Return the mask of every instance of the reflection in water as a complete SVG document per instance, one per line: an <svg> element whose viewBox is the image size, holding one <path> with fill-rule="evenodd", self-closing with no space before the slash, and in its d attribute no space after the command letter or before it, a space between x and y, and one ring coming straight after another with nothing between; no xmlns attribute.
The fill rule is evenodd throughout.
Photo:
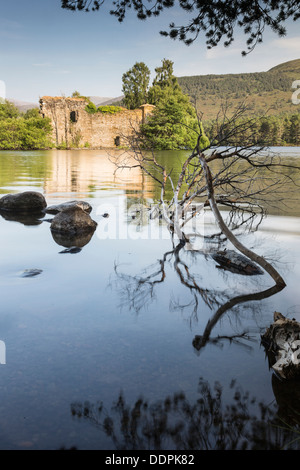
<svg viewBox="0 0 300 470"><path fill-rule="evenodd" d="M237 296L229 300L224 304L219 307L215 313L208 322L204 331L202 335L196 335L193 341L193 345L196 350L199 351L210 341L216 342L223 337L214 338L213 340L210 338L211 332L214 327L220 320L224 313L232 308L237 305L246 302L250 302L265 299L281 291L285 287L281 286L275 285L268 289L264 290L260 292L250 294ZM246 337L246 333L242 333L241 337Z"/></svg>
<svg viewBox="0 0 300 470"><path fill-rule="evenodd" d="M26 226L30 226L39 225L42 223L42 219L45 215L44 213L34 214L18 213L14 213L0 210L0 214L5 220L10 221L18 222Z"/></svg>
<svg viewBox="0 0 300 470"><path fill-rule="evenodd" d="M108 186L120 187L131 193L136 192L139 196L141 191L145 192L145 197L149 197L153 184L147 182L147 186L145 186L145 178L140 169L136 168L131 170L125 169L116 178L114 174L115 166L110 160L110 154L106 151L78 151L53 151L51 154L51 165L52 171L44 181L44 190L46 195L65 193L76 193L78 197L85 196L92 193L100 187L104 189ZM121 152L111 150L110 153L116 154Z"/></svg>
<svg viewBox="0 0 300 470"><path fill-rule="evenodd" d="M33 283L40 282L40 287L30 299L30 281L16 279L25 290L16 291L15 280L5 279L11 262L8 255L15 259L14 237L2 270L4 284L9 286L4 302L13 322L18 311L17 330L12 325L5 333L15 349L9 352L15 363L3 372L10 374L2 387L2 423L12 423L2 430L1 447L7 447L5 438L16 447L18 442L36 441L40 447L52 445L58 427L65 433L67 445L90 446L84 440L82 431L72 440L78 429L65 418L65 403L71 403L72 417L95 424L111 438L116 448L127 449L157 448L200 449L279 449L297 436L287 426L299 426L298 384L285 384L272 377L272 384L278 407L267 398L269 374L264 379L257 397L266 396L264 403L244 392L236 384L232 384L232 400L223 387L227 380L222 354L214 372L201 356L204 377L208 369L212 383L216 376L223 384L212 386L200 378L198 394L191 398L185 390L185 384L199 375L199 360L190 350L193 337L196 355L213 345L226 341L236 342L241 347L254 345L244 326L235 335L217 336L215 326L219 326L225 312L232 314L234 306L241 314L241 303L256 301L275 294L275 287L259 293L235 297L213 283L210 288L206 270L209 253L191 252L185 257L181 244L167 252L143 274L130 276L117 264L113 273L122 303L137 312L152 301L157 293L158 302L165 303L165 292L178 281L184 292L179 300L172 298L171 308L185 313L191 323L201 320L201 328L197 325L187 343L179 344L170 363L164 352L170 352L165 344L160 347L155 336L150 332L141 337L151 340L151 348L145 348L142 365L142 380L137 385L134 400L127 389L141 371L135 369L125 355L123 371L118 374L114 365L124 353L118 334L124 334L124 342L135 336L136 326L132 327L130 315L123 316L121 323L117 310L118 299L105 296L101 313L96 301L103 291L91 293L89 315L82 315L80 301L74 310L71 321L67 311L74 306L65 286L75 262L82 260L82 276L94 271L86 250L78 257L47 256L52 252L46 244L43 265L33 264L34 240L26 229L30 242L21 267L43 268L43 273L57 271L59 277L40 275L32 279ZM94 206L124 193L129 206L138 196L144 203L155 197L155 187L138 172L120 173L115 180L107 155L97 151L52 151L28 155L23 152L1 156L0 189L1 193L31 189L35 186L56 203L61 199L94 198ZM88 239L64 239L51 232L60 253L76 253L89 243ZM184 356L192 359L186 373L186 382L178 380L172 369L172 361L179 361ZM155 385L151 374L154 348L158 348L158 361L162 357L164 361L162 368L168 368L168 375L157 375ZM61 280L56 297L57 313L49 316L53 309L53 301L47 303L49 289L56 289ZM167 396L159 391L174 374L174 394ZM252 379L244 371L244 364L238 364L244 391ZM99 397L105 403L72 403L87 396ZM21 427L19 409L29 410L31 423L30 428L23 418ZM163 333L169 334L170 316L162 317ZM129 350L135 357L139 357L140 339ZM18 223L39 224L46 219L19 220ZM105 364L104 373L95 374L95 369L101 361ZM149 248L145 241L144 248L131 251L138 257ZM205 266L200 274L194 273L192 263ZM25 356L19 348L27 338L29 346ZM298 217L300 204L295 204L289 213ZM123 257L125 243L116 244L117 250ZM204 314L209 311L209 322L199 314L204 303ZM83 387L78 369L88 377ZM113 270L113 259L119 255L112 252L108 258ZM161 157L172 160L175 153L167 152ZM18 357L22 358L22 375L18 368ZM115 406L110 408L110 397L117 399ZM14 224L6 224L12 227L4 233L14 233ZM183 338L180 331L174 321L179 340ZM81 277L69 286L74 290ZM276 226L286 227L281 218ZM103 332L103 341L98 339L98 331ZM121 386L126 394L117 396ZM296 292L297 287L294 283L291 293ZM29 379L23 388L25 374ZM186 301L185 291L192 296ZM145 319L140 317L141 329ZM240 292L247 292L242 284ZM257 283L265 280L261 275ZM114 315L108 315L110 307ZM39 262L40 251L36 255ZM287 429L279 429L286 424Z"/></svg>
<svg viewBox="0 0 300 470"><path fill-rule="evenodd" d="M51 233L54 241L59 245L68 248L82 248L90 242L94 234L94 232L85 233L81 234L73 234L67 235L63 233L57 232L50 230ZM76 250L72 251L76 253Z"/></svg>
<svg viewBox="0 0 300 470"><path fill-rule="evenodd" d="M277 415L276 404L268 405L257 401L256 397L243 390L235 381L231 382L232 397L230 403L224 403L222 387L217 381L212 388L208 382L200 378L198 388L198 397L194 402L190 401L183 392L179 392L151 404L147 398L140 397L133 405L127 403L125 398L121 392L109 413L102 402L94 404L88 402L71 404L71 413L73 417L94 424L111 439L117 450L258 450L279 450L285 447L296 449L300 449L300 439L290 444L297 436L294 429L282 428L282 421L287 418L282 407L280 411L280 419Z"/></svg>
<svg viewBox="0 0 300 470"><path fill-rule="evenodd" d="M115 416L106 415L102 405L98 408L87 403L85 407L77 405L72 406L72 414L99 423L106 434L110 436L117 448L128 449L140 448L165 449L171 443L177 449L278 449L286 446L297 437L296 432L300 431L300 381L282 382L273 374L272 379L273 390L278 406L278 412L260 403L261 416L259 420L255 413L252 417L248 408L254 401L236 390L234 396L234 405L226 406L226 411L222 411L220 386L215 387L216 396L212 396L212 392L207 384L200 380L201 397L193 406L188 402L184 394L177 394L160 402L150 405L147 400L141 398L131 407L126 404L122 393L112 411ZM193 347L198 354L209 342L215 344L227 340L241 346L253 339L245 331L235 335L211 337L212 331L225 313L237 306L246 302L256 302L271 297L285 288L281 285L275 285L262 291L240 295L231 298L225 293L221 296L217 291L202 288L197 278L191 273L188 263L180 257L184 244L180 242L174 249L164 254L157 264L145 270L146 274L142 276L132 276L120 272L119 267L115 265L115 273L117 277L117 284L121 285L127 307L138 311L155 296L155 287L166 280L166 263L172 260L174 269L183 285L192 293L193 302L185 306L177 306L182 309L187 307L192 311L190 319L197 319L197 313L200 297L210 309L216 310L207 323L202 334L194 336ZM294 444L300 448L300 437ZM184 418L178 421L177 413Z"/></svg>
<svg viewBox="0 0 300 470"><path fill-rule="evenodd" d="M20 152L1 152L0 165L0 192L3 194L28 188L41 187L45 195L59 197L72 193L78 197L92 197L99 188L105 190L113 188L122 190L135 199L143 194L143 197L159 201L161 188L154 183L152 179L143 173L139 168L125 169L115 175L115 166L112 160L117 154L120 158L125 151L119 150L114 151L98 150L52 150L50 151ZM291 185L287 183L279 189L276 185L276 191L272 191L269 202L266 206L269 214L281 214L299 217L299 191L291 192ZM160 151L157 156L160 163L170 170L172 168L174 178L178 174L187 155L187 151ZM292 154L288 154L288 148L284 148L282 153L286 165L294 165L298 162L299 150ZM294 179L299 188L300 181L299 176L291 169L288 176ZM168 191L165 198L172 197L172 191Z"/></svg>
<svg viewBox="0 0 300 470"><path fill-rule="evenodd" d="M212 340L210 339L211 331L220 320L225 313L234 307L242 303L256 301L268 298L281 291L284 287L276 285L263 291L236 296L232 298L226 291L221 293L217 288L213 289L203 288L200 283L205 281L199 279L196 275L192 273L187 260L181 254L185 244L181 241L174 249L167 252L164 255L156 264L144 269L144 276L134 275L129 275L120 271L118 265L115 265L116 285L123 297L123 305L138 312L154 298L156 286L164 282L166 278L166 264L172 266L180 281L180 283L186 287L192 296L192 300L187 304L183 305L173 303L173 309L189 311L189 319L190 323L198 321L198 314L199 302L200 298L207 305L210 310L215 310L214 314L208 322L202 336L196 335L193 342L194 347L198 352L210 341L215 343L226 338L221 336ZM249 337L245 331L234 337L227 338L236 341L241 338L251 341L251 337ZM209 254L194 251L189 253L195 258L199 256L209 257Z"/></svg>
<svg viewBox="0 0 300 470"><path fill-rule="evenodd" d="M278 409L277 413L282 422L282 425L295 429L300 430L300 380L282 380L274 374L272 376L272 386L275 398L278 405Z"/></svg>
<svg viewBox="0 0 300 470"><path fill-rule="evenodd" d="M115 264L116 286L119 291L120 297L122 300L122 306L124 305L131 310L135 310L137 313L155 297L155 289L158 284L163 283L166 279L166 270L167 266L173 266L174 270L178 276L181 283L187 287L193 299L186 306L190 312L190 321L197 320L197 314L200 297L210 309L221 302L220 295L217 291L210 290L201 287L197 278L190 270L187 262L180 257L180 254L185 245L184 242L179 242L173 249L165 253L163 256L156 264L149 266L143 270L144 276L134 275L134 276L121 272L119 266ZM206 255L196 251L190 251L191 256L195 258L199 255ZM173 303L173 308L184 309L185 307L181 305L175 306ZM226 296L226 292L222 296Z"/></svg>

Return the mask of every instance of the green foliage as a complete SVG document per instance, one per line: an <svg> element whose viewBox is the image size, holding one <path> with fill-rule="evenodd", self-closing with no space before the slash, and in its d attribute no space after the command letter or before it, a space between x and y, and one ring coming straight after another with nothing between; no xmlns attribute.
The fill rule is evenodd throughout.
<svg viewBox="0 0 300 470"><path fill-rule="evenodd" d="M156 105L163 99L165 90L168 89L170 93L180 93L181 89L176 78L173 73L173 62L167 59L162 59L162 66L155 69L156 75L150 88L148 94L148 103Z"/></svg>
<svg viewBox="0 0 300 470"><path fill-rule="evenodd" d="M82 96L79 91L75 90L72 94L71 97L74 98L81 98Z"/></svg>
<svg viewBox="0 0 300 470"><path fill-rule="evenodd" d="M160 99L153 112L148 118L146 123L141 128L142 138L142 142L145 147L166 150L185 148L194 148L197 142L197 138L199 130L196 114L194 109L190 103L188 97L180 91L175 92L172 88L166 87L162 93Z"/></svg>
<svg viewBox="0 0 300 470"><path fill-rule="evenodd" d="M129 109L135 109L146 103L148 99L147 95L150 77L150 71L148 67L142 62L136 62L132 68L122 75L122 80L123 84L122 89L124 96L124 105Z"/></svg>
<svg viewBox="0 0 300 470"><path fill-rule="evenodd" d="M89 102L91 101L89 97L83 95L78 91L74 91L71 96L73 98L77 98L84 99Z"/></svg>
<svg viewBox="0 0 300 470"><path fill-rule="evenodd" d="M6 100L5 101L4 103L0 103L0 120L6 119L9 118L15 118L19 116L21 114L20 113L17 107L12 103Z"/></svg>
<svg viewBox="0 0 300 470"><path fill-rule="evenodd" d="M41 117L39 110L39 108L30 108L32 109L28 109L23 115L24 119L36 118L37 119Z"/></svg>
<svg viewBox="0 0 300 470"><path fill-rule="evenodd" d="M88 114L93 114L97 112L97 108L95 104L90 101L86 106L85 108L86 112L90 113Z"/></svg>
<svg viewBox="0 0 300 470"><path fill-rule="evenodd" d="M204 38L206 46L209 50L222 42L226 48L231 45L241 27L246 39L246 50L241 53L245 55L252 51L257 45L263 41L265 31L269 28L280 37L286 35L286 24L288 19L296 21L300 19L299 8L299 2L294 0L265 0L261 2L245 0L237 0L230 2L223 0L212 2L200 0L158 0L153 2L149 0L124 0L120 1L113 1L110 13L116 17L122 23L127 15L134 10L139 20L145 20L152 17L157 17L171 8L177 8L173 15L177 19L182 17L183 21L169 23L169 31L159 31L164 36L168 36L173 40L178 39L188 46L199 38ZM74 11L95 11L100 9L105 0L61 0L61 7Z"/></svg>
<svg viewBox="0 0 300 470"><path fill-rule="evenodd" d="M30 118L26 119L22 118L10 118L5 120L0 120L0 149L10 150L11 149L15 150L20 149L38 149L51 147L51 144L49 135L51 131L50 119L34 118Z"/></svg>
<svg viewBox="0 0 300 470"><path fill-rule="evenodd" d="M283 112L290 113L294 112L294 106L291 99L293 90L291 88L293 81L298 80L300 75L300 60L294 60L277 66L266 72L216 75L206 75L178 77L178 82L184 93L188 94L199 112L207 119L214 119L217 113L225 103L234 107L243 102L247 104L251 113L254 111L256 115L262 115L267 112L271 114L278 115Z"/></svg>
<svg viewBox="0 0 300 470"><path fill-rule="evenodd" d="M99 106L97 109L97 111L106 114L104 113L111 114L115 114L123 110L122 109L122 108L118 106L114 106L104 105L103 106Z"/></svg>
<svg viewBox="0 0 300 470"><path fill-rule="evenodd" d="M199 141L198 146L199 144L200 149L204 149L210 146L210 140L206 134L203 127L203 123L201 121L200 124L200 132Z"/></svg>
<svg viewBox="0 0 300 470"><path fill-rule="evenodd" d="M164 58L162 62L162 66L155 69L156 73L153 83L148 93L148 99L149 103L155 105L153 113L147 118L147 122L141 127L141 138L144 146L150 148L165 150L184 148L194 148L197 142L197 137L199 132L199 128L195 110L191 104L188 95L183 93L173 73L173 62Z"/></svg>
<svg viewBox="0 0 300 470"><path fill-rule="evenodd" d="M289 145L296 146L300 146L300 113L295 113L291 114L284 114L276 116L273 115L259 118L253 120L249 127L247 117L234 122L234 126L239 128L240 132L235 132L231 137L223 141L224 144L237 145L245 145L246 142L267 146L284 146ZM205 121L205 126L208 136L215 144L221 141L228 133L230 129L230 124L224 124L220 127L216 121Z"/></svg>
<svg viewBox="0 0 300 470"><path fill-rule="evenodd" d="M50 136L52 128L50 119L41 117L39 113L34 110L29 110L23 116L19 111L11 102L6 102L0 105L0 150L35 149L48 148L52 146Z"/></svg>

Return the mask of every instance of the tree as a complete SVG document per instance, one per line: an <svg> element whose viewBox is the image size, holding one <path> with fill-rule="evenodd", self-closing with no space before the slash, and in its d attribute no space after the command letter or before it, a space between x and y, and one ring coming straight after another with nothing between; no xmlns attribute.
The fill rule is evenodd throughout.
<svg viewBox="0 0 300 470"><path fill-rule="evenodd" d="M178 83L177 79L173 73L173 61L166 59L162 59L162 66L155 68L156 75L150 88L148 94L148 101L150 104L157 105L159 101L165 98L166 94L171 95L177 93L183 95L181 88Z"/></svg>
<svg viewBox="0 0 300 470"><path fill-rule="evenodd" d="M26 119L34 118L38 119L42 117L41 116L40 113L39 108L31 108L26 111L23 116L25 120Z"/></svg>
<svg viewBox="0 0 300 470"><path fill-rule="evenodd" d="M0 105L0 149L8 150L27 149L33 149L48 148L52 146L50 137L52 128L51 127L50 119L41 117L37 108L28 110L23 116L12 102L7 101Z"/></svg>
<svg viewBox="0 0 300 470"><path fill-rule="evenodd" d="M155 153L144 150L139 136L131 142L134 158L133 162L125 155L116 158L116 168L125 168L138 167L152 178L161 188L160 197L157 203L157 207L167 224L171 235L177 237L182 244L190 243L191 238L199 235L194 233L188 234L189 227L188 223L204 210L204 207L209 207L222 234L237 250L257 264L272 277L278 287L283 288L285 283L281 276L265 258L248 249L233 232L245 225L246 220L251 221L260 213L264 216L267 206L279 208L281 188L288 186L291 195L294 175L300 168L281 161L280 156L266 151L264 143L256 141L256 134L251 130L257 128L259 118L240 120L246 109L241 105L229 119L226 115L220 117L215 136L204 150L201 144L202 132L198 133L196 145L183 161L178 174L163 164ZM229 220L225 221L219 207L221 205L229 210ZM172 189L172 199L165 199L169 184ZM242 147L236 142L243 142Z"/></svg>
<svg viewBox="0 0 300 470"><path fill-rule="evenodd" d="M150 71L144 62L136 62L132 68L122 75L122 80L123 84L122 91L124 95L124 99L123 99L125 106L129 109L135 109L139 107L147 102L148 97L147 95L150 77Z"/></svg>
<svg viewBox="0 0 300 470"><path fill-rule="evenodd" d="M150 88L147 94L148 103L155 105L155 109L147 119L146 123L141 126L141 133L139 134L142 144L145 148L166 149L191 148L195 146L197 138L197 129L198 125L196 112L190 102L188 95L183 93L173 72L173 61L164 58L160 67L155 68L156 75Z"/></svg>
<svg viewBox="0 0 300 470"><path fill-rule="evenodd" d="M170 87L176 90L180 88L177 79L174 75L173 71L173 67L174 63L171 60L167 59L163 59L162 62L162 66L160 67L155 68L156 75L153 81L153 86L159 85L161 89L162 88Z"/></svg>
<svg viewBox="0 0 300 470"><path fill-rule="evenodd" d="M187 96L180 91L175 92L169 87L160 90L160 98L153 112L148 118L145 124L141 126L141 132L140 137L143 147L148 148L172 150L171 149L187 148L191 149L196 145L197 139L197 133L198 123L196 113Z"/></svg>
<svg viewBox="0 0 300 470"><path fill-rule="evenodd" d="M183 41L187 46L196 40L201 33L205 34L207 48L215 47L223 40L226 47L232 44L237 28L242 28L246 39L247 51L242 51L244 55L253 50L257 44L263 42L263 35L267 27L281 37L287 33L284 25L286 20L291 19L295 21L300 18L299 5L299 0L263 0L259 2L255 0L234 0L230 2L223 0L216 1L198 0L181 0L177 2L173 0L125 0L113 0L110 14L116 17L119 22L123 22L127 13L131 8L135 10L138 19L145 20L150 17L156 17L165 10L179 6L189 18L188 22L183 25L177 25L170 23L168 31L161 31L162 35ZM105 0L61 0L61 7L74 11L97 11L104 4Z"/></svg>
<svg viewBox="0 0 300 470"><path fill-rule="evenodd" d="M12 103L7 100L6 99L4 103L0 103L0 120L2 120L10 118L16 118L20 116L20 113L17 107Z"/></svg>

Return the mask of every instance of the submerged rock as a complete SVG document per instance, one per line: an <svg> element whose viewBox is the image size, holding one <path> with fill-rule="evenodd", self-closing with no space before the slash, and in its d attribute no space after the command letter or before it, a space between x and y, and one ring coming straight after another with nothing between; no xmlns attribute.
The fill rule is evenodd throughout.
<svg viewBox="0 0 300 470"><path fill-rule="evenodd" d="M73 207L77 207L81 208L84 212L90 213L92 210L92 206L88 203L84 201L80 201L72 200L74 201L70 201L56 205L47 206L44 212L46 213L53 214L57 214L65 210Z"/></svg>
<svg viewBox="0 0 300 470"><path fill-rule="evenodd" d="M47 204L44 196L40 193L32 191L26 191L26 192L4 195L0 200L0 210L5 211L20 213L35 213L42 212L46 208Z"/></svg>
<svg viewBox="0 0 300 470"><path fill-rule="evenodd" d="M40 269L26 269L21 273L21 277L27 278L30 277L34 277L42 273L44 271Z"/></svg>
<svg viewBox="0 0 300 470"><path fill-rule="evenodd" d="M213 259L219 263L218 267L231 272L240 274L245 275L260 275L264 272L253 262L248 258L238 253L233 250L225 250L223 251L219 251L211 255Z"/></svg>
<svg viewBox="0 0 300 470"><path fill-rule="evenodd" d="M70 236L94 232L98 224L91 218L89 214L77 206L72 206L58 213L53 219L50 227L52 232L58 232L65 235L70 235Z"/></svg>

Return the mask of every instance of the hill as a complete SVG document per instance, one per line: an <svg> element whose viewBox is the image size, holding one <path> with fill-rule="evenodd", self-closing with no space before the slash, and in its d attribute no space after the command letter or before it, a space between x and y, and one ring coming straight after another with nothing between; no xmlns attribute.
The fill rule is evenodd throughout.
<svg viewBox="0 0 300 470"><path fill-rule="evenodd" d="M39 103L27 102L18 100L10 99L8 97L8 101L9 101L15 105L19 110L21 112L25 112L30 109L35 108L39 108Z"/></svg>
<svg viewBox="0 0 300 470"><path fill-rule="evenodd" d="M180 85L184 93L188 94L199 112L203 113L203 120L209 120L215 118L222 105L226 102L230 103L234 107L238 106L242 101L246 102L252 112L258 115L261 115L266 113L277 116L286 113L296 113L300 111L292 102L292 95L293 91L292 86L293 81L300 80L300 59L296 59L276 66L265 72L235 74L213 75L204 75L177 77Z"/></svg>
<svg viewBox="0 0 300 470"><path fill-rule="evenodd" d="M123 100L123 94L122 96L116 97L105 97L93 96L89 96L90 100L97 106L100 106L109 105L121 102L122 98Z"/></svg>

